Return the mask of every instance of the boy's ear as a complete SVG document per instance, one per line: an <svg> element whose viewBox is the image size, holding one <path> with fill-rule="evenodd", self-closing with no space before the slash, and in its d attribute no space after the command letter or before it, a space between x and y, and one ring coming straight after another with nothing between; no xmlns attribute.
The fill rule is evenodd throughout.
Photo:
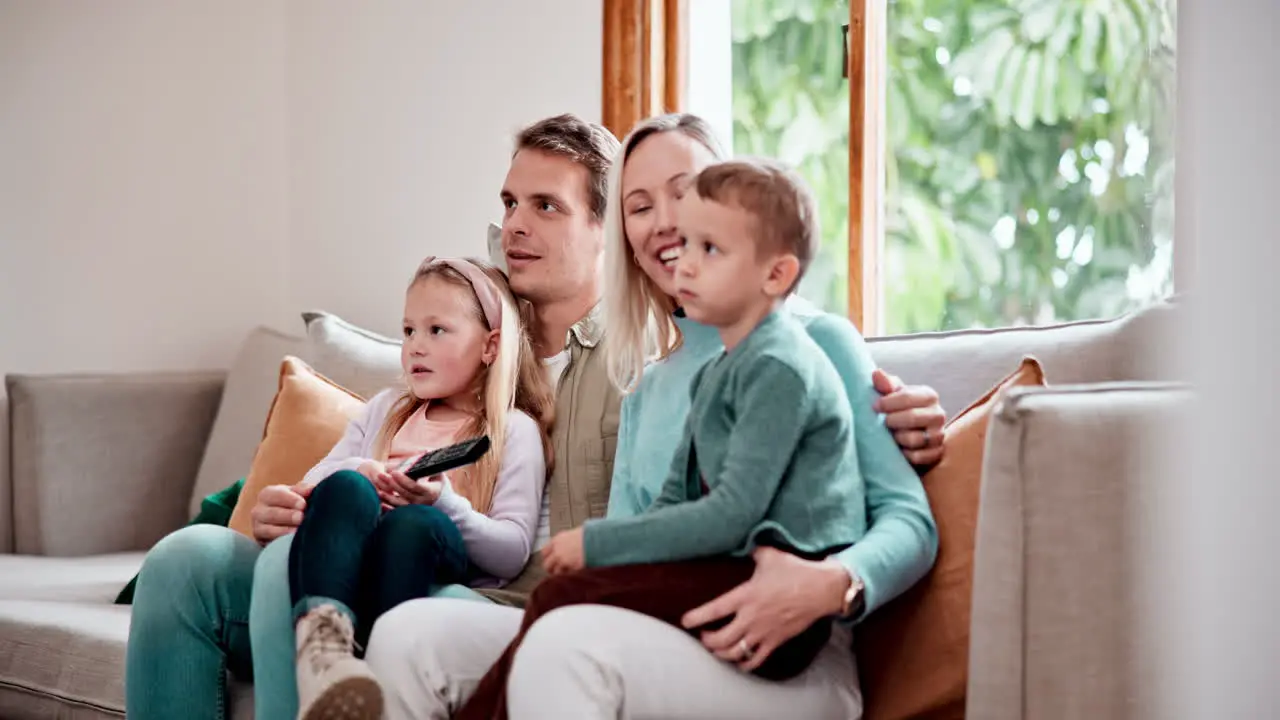
<svg viewBox="0 0 1280 720"><path fill-rule="evenodd" d="M766 295L776 298L784 296L792 287L799 273L800 267L798 259L794 254L784 253L773 259L770 264L763 289Z"/></svg>
<svg viewBox="0 0 1280 720"><path fill-rule="evenodd" d="M492 365L496 360L498 352L501 333L500 329L495 329L490 331L485 341L485 345L482 354L482 362L487 366Z"/></svg>

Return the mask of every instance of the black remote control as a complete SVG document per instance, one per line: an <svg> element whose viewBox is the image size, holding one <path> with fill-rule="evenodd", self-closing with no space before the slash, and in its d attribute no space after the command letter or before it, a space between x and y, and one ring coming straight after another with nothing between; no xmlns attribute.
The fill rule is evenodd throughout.
<svg viewBox="0 0 1280 720"><path fill-rule="evenodd" d="M441 473L476 462L490 449L490 440L487 434L426 453L404 472L408 477L415 480Z"/></svg>

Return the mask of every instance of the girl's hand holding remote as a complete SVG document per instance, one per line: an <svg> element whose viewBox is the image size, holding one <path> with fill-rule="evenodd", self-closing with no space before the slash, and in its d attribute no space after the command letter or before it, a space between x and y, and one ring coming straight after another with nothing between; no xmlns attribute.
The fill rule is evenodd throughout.
<svg viewBox="0 0 1280 720"><path fill-rule="evenodd" d="M443 489L443 475L438 475L427 477L417 480L410 478L403 472L398 469L387 474L387 484L392 492L391 499L384 497L383 501L395 507L411 504L432 505L438 500Z"/></svg>
<svg viewBox="0 0 1280 720"><path fill-rule="evenodd" d="M379 484L379 480L389 476L386 466L382 463L374 460L369 460L358 466L357 471L368 479L377 486Z"/></svg>
<svg viewBox="0 0 1280 720"><path fill-rule="evenodd" d="M374 487L381 501L384 511L406 504L403 499L397 496L391 476L384 464L373 460L369 460L360 465L357 471L368 479Z"/></svg>

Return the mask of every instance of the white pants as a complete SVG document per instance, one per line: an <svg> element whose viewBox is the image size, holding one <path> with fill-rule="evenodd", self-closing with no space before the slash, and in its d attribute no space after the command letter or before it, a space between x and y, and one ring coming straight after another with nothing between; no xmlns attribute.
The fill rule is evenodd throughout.
<svg viewBox="0 0 1280 720"><path fill-rule="evenodd" d="M513 720L620 718L696 719L797 717L815 720L859 720L863 705L847 631L840 627L812 665L802 675L785 682L767 681L745 673L713 656L692 636L667 624L638 613L605 606L585 605L560 608L537 621L516 655L508 685L509 714ZM427 599L407 602L377 620L366 656L386 692L388 718L447 718L462 705L520 628L520 610L467 600Z"/></svg>

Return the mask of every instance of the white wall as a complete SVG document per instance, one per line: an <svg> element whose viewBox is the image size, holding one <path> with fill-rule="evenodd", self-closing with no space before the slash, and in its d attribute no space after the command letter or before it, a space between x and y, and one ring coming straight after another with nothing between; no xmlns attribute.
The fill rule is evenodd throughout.
<svg viewBox="0 0 1280 720"><path fill-rule="evenodd" d="M502 214L497 197L516 129L540 117L570 110L594 121L600 119L602 12L600 0L404 0L362 4L336 0L0 0L0 373L105 372L226 367L246 332L259 323L301 333L300 311L323 308L385 333L397 332L404 284L424 254L485 254L484 227ZM0 386L0 468L7 468L5 399Z"/></svg>
<svg viewBox="0 0 1280 720"><path fill-rule="evenodd" d="M429 253L484 253L484 225L501 217L497 197L515 129L539 117L568 110L599 119L602 9L598 0L431 2L420 0L359 4L333 0L117 0L107 4L60 0L0 0L0 373L139 370L224 366L245 332L259 322L296 331L301 310L322 307L381 330L395 331L404 283L419 259Z"/></svg>
<svg viewBox="0 0 1280 720"><path fill-rule="evenodd" d="M255 322L282 323L288 295L286 109L280 98L285 87L285 15L283 2L190 3L155 0L103 3L31 0L0 1L0 372L49 372L208 367L226 364L239 337Z"/></svg>
<svg viewBox="0 0 1280 720"><path fill-rule="evenodd" d="M1275 518L1280 499L1275 423L1280 402L1276 356L1280 343L1280 318L1276 311L1276 269L1280 260L1280 229L1275 212L1280 166L1280 91L1273 69L1280 66L1280 5L1273 0L1180 1L1179 7L1176 247L1194 246L1191 324L1166 353L1195 382L1198 400L1184 434L1162 437L1164 462L1152 465L1150 507L1163 510L1153 521L1162 549L1141 565L1151 579L1145 593L1159 680L1149 689L1158 706L1149 718L1280 718L1280 688L1274 677L1280 662L1280 620L1276 618L1280 575L1280 525Z"/></svg>
<svg viewBox="0 0 1280 720"><path fill-rule="evenodd" d="M596 121L601 116L601 0L472 0L465 2L407 0L371 5L340 0L295 0L289 11L291 227L289 253L293 280L290 308L323 307L368 327L398 333L403 288L420 259L427 254L485 254L485 225L502 217L498 194L509 162L513 132L537 118L568 111Z"/></svg>
<svg viewBox="0 0 1280 720"><path fill-rule="evenodd" d="M712 126L727 152L733 152L733 71L732 4L723 0L691 0L688 4L688 17L687 110L704 118Z"/></svg>

